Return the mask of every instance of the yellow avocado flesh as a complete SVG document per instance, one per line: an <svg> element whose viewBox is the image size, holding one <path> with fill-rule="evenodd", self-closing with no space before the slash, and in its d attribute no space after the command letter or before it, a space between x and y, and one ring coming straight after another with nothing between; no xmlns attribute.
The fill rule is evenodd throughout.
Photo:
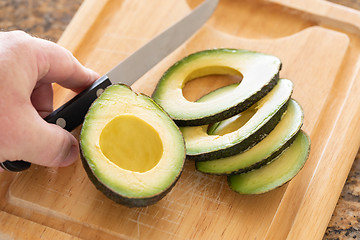
<svg viewBox="0 0 360 240"><path fill-rule="evenodd" d="M135 172L145 172L157 165L163 154L163 144L157 131L150 125L138 117L131 115L120 115L109 122L102 131L100 137L100 148L103 154L112 162L121 168Z"/></svg>

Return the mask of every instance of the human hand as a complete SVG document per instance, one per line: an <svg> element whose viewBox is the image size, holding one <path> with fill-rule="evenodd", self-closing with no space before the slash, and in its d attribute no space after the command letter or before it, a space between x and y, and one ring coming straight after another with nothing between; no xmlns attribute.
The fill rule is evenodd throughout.
<svg viewBox="0 0 360 240"><path fill-rule="evenodd" d="M48 123L42 119L53 111L53 93L51 84L55 82L76 92L83 90L99 77L97 73L82 66L69 51L54 43L41 39L35 38L21 31L0 32L0 117L0 162L19 160L23 160L40 165L52 167L63 166L68 166L78 159L79 147L76 138L70 133L56 125Z"/></svg>

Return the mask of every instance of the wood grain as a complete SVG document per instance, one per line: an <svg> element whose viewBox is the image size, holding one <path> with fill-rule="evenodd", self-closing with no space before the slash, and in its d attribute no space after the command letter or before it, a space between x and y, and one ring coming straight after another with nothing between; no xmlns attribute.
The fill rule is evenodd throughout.
<svg viewBox="0 0 360 240"><path fill-rule="evenodd" d="M4 240L21 239L25 240L40 239L55 239L70 240L74 240L78 239L78 238L68 234L62 232L28 220L9 214L5 212L0 212L0 221L2 224L1 228L0 239ZM18 229L14 232L14 226Z"/></svg>
<svg viewBox="0 0 360 240"><path fill-rule="evenodd" d="M227 186L225 178L206 175L196 172L192 162L187 162L183 174L174 189L156 205L139 209L130 209L113 203L96 190L87 178L80 162L66 168L46 168L34 166L28 171L18 174L14 181L7 180L0 189L7 197L1 201L1 208L16 221L23 218L35 224L45 225L56 231L63 231L67 237L72 236L87 239L207 239L320 239L324 233L360 143L359 96L359 55L360 51L358 26L352 22L358 18L360 14L329 4L324 5L324 1L237 1L223 0L205 27L133 85L133 89L150 95L163 72L174 62L191 53L204 49L225 47L249 49L273 54L282 59L283 67L280 76L292 80L295 85L293 97L301 103L305 113L304 130L310 134L312 144L310 158L301 173L288 184L274 191L256 196L245 196L234 193ZM104 73L158 33L190 11L200 1L183 1L153 0L150 4L145 1L86 0L58 43L71 50L82 63L100 72ZM213 79L207 79L190 87L185 94L195 98L213 85ZM56 106L71 97L74 93L55 86ZM72 133L78 137L79 128ZM344 13L348 14L346 18L341 18Z"/></svg>

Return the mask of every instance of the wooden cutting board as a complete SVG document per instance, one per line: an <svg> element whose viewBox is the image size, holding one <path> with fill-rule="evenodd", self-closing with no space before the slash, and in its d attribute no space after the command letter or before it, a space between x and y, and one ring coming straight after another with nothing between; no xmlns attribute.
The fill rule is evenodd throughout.
<svg viewBox="0 0 360 240"><path fill-rule="evenodd" d="M140 79L132 86L134 90L150 95L163 72L176 61L193 52L213 48L238 48L259 51L278 56L284 62L280 76L292 80L295 86L293 96L303 106L305 117L303 129L309 134L312 142L310 157L304 168L289 184L265 194L253 196L239 195L228 188L225 177L205 175L196 171L193 162L186 162L184 171L178 183L166 197L155 205L144 208L128 208L114 203L99 193L88 179L80 161L67 168L49 168L33 166L28 171L13 175L6 173L0 175L0 210L0 218L15 224L3 225L0 236L8 236L20 239L37 239L46 235L54 239L67 239L78 237L84 239L321 239L324 233L360 144L360 58L360 12L320 0L259 1L221 0L217 9L209 21L199 32ZM58 43L70 50L85 65L103 74L167 27L185 15L202 1L198 0L86 0ZM229 78L205 78L189 83L183 93L190 99L195 99L203 94L229 82ZM74 93L54 85L56 107L72 97ZM19 222L24 227L35 229L36 233L26 234L19 230ZM72 133L78 138L80 127Z"/></svg>

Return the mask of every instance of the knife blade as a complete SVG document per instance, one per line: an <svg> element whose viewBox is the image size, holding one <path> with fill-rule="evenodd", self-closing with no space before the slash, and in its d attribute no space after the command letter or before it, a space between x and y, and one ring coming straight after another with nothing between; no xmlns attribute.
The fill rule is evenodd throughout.
<svg viewBox="0 0 360 240"><path fill-rule="evenodd" d="M103 91L107 87L113 84L120 83L131 85L160 61L167 56L188 39L207 21L212 14L218 4L218 0L206 0L187 15L158 35L135 52L103 76L96 80L93 84L44 118L48 123L56 124L68 131L72 131L82 123L86 114L92 103ZM0 167L10 171L20 171L25 170L32 165L24 160L17 160L15 161L7 161L0 163ZM136 65L136 71L132 71Z"/></svg>

